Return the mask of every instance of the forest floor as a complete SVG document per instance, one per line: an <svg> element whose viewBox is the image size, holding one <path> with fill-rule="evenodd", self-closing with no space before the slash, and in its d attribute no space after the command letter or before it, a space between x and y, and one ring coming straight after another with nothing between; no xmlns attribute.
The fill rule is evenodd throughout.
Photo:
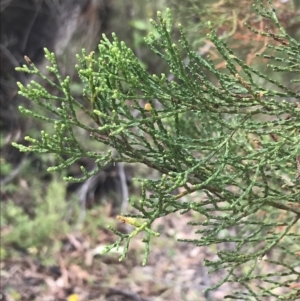
<svg viewBox="0 0 300 301"><path fill-rule="evenodd" d="M220 273L208 274L207 269L204 265L204 259L214 260L214 251L208 247L203 248L195 247L192 243L178 242L177 238L191 239L196 238L194 227L187 225L193 216L188 213L183 216L178 213L158 220L154 223L154 229L158 230L162 235L152 241L149 259L146 266L142 266L145 245L142 241L142 237L138 236L133 239L127 256L121 263L119 260L121 253L116 251L105 255L98 255L104 246L114 242L117 238L114 233L104 227L97 227L96 233L92 235L84 234L84 231L72 231L63 237L56 237L60 242L60 249L51 254L47 254L47 258L37 258L34 249L27 252L18 252L14 251L12 256L1 261L1 276L2 300L12 301L22 300L27 301L92 301L109 300L113 301L130 300L136 301L185 300L194 301L215 300L223 300L224 296L231 292L227 284L212 292L205 293L204 290L220 281L222 275ZM117 224L114 218L106 218L107 222L115 223L120 231L128 231L124 224ZM104 207L93 208L89 214L103 216ZM52 244L56 243L54 238Z"/></svg>

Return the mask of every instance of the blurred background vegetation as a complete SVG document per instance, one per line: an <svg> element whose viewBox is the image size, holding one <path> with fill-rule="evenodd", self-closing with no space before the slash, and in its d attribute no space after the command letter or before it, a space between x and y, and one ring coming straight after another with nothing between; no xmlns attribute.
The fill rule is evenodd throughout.
<svg viewBox="0 0 300 301"><path fill-rule="evenodd" d="M24 135L36 136L46 125L31 120L19 115L18 104L33 105L17 95L16 80L27 84L31 78L15 72L14 68L24 63L23 55L27 55L36 65L45 70L42 47L46 47L58 54L58 63L64 75L71 75L73 80L71 87L74 95L81 96L81 85L75 71L75 54L80 52L83 47L89 51L96 50L101 34L105 33L109 36L113 32L131 48L149 72L157 74L163 72L168 74L168 69L150 49L145 46L144 37L153 30L149 18L155 19L158 9L164 14L166 7L170 8L174 17L174 39L179 36L177 26L180 22L185 29L190 44L200 55L207 56L214 60L219 68L224 68L224 61L206 38L208 31L207 22L210 21L219 34L230 46L239 57L268 74L268 66L254 55L263 52L269 42L267 37L258 36L245 27L245 22L260 31L270 30L275 33L276 29L262 18L258 17L253 8L254 1L248 0L203 0L163 0L159 1L87 0L83 1L71 0L63 1L37 0L1 0L1 88L0 103L1 131L0 135L1 149L1 233L2 241L0 249L1 275L5 284L4 295L9 300L40 300L43 289L35 290L31 294L18 289L18 284L11 282L11 268L18 263L24 273L24 265L20 264L20 259L30 258L32 264L37 266L36 272L52 275L48 270L57 267L59 276L63 274L63 267L70 263L87 264L92 251L97 254L97 246L114 240L107 234L106 225L117 225L113 217L124 208L124 197L139 198L139 187L132 183L132 177L158 177L157 173L142 166L109 166L87 183L68 184L62 181L63 174L50 174L45 171L56 158L48 154L42 156L21 154L10 145L12 141L23 141ZM300 40L300 0L273 0L279 21L295 39ZM85 166L89 171L94 168L89 160L82 159L67 174L80 177L80 165ZM74 286L70 285L60 294L55 290L55 300L70 298L74 292ZM92 150L104 148L82 133L82 141ZM82 252L73 254L77 247L86 251L82 260ZM286 85L290 78L279 78ZM123 226L116 226L122 231L128 231ZM163 300L177 300L168 296ZM173 239L176 234L172 233L168 239ZM21 286L26 284L20 280ZM135 264L133 259L131 268Z"/></svg>

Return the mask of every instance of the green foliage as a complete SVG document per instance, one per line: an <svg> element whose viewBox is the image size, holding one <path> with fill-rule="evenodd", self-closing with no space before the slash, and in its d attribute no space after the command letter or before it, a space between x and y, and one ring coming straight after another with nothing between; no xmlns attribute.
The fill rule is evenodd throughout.
<svg viewBox="0 0 300 301"><path fill-rule="evenodd" d="M19 206L10 201L5 204L3 204L1 212L1 226L9 228L7 232L3 237L3 241L4 245L16 244L25 249L29 249L38 252L52 249L51 242L53 238L65 234L69 227L68 223L64 219L67 205L65 201L65 185L55 179L48 186L45 195L41 190L38 185L33 185L34 196L36 201L34 208L33 217L31 217ZM27 202L29 200L23 200Z"/></svg>
<svg viewBox="0 0 300 301"><path fill-rule="evenodd" d="M1 171L1 175L4 176L8 175L11 172L12 168L11 164L4 159L5 158L0 157Z"/></svg>
<svg viewBox="0 0 300 301"><path fill-rule="evenodd" d="M11 172L12 168L11 164L5 160L4 156L1 154L0 158L0 162L1 168L0 173L1 177L5 177L6 176ZM0 134L0 144L2 147L5 143L5 140L2 134Z"/></svg>
<svg viewBox="0 0 300 301"><path fill-rule="evenodd" d="M34 101L51 113L53 117L46 117L23 107L19 109L24 113L54 125L54 133L42 132L40 140L27 137L30 146L13 144L23 152L54 153L61 164L48 169L53 172L69 167L83 156L93 158L97 167L95 171L89 173L82 167L83 175L81 179L65 178L69 181L83 181L110 162L142 163L160 172L162 176L158 179L138 179L142 188L142 198L138 201L131 201L132 206L139 210L140 214L116 217L121 221L135 226L133 233L124 234L112 229L119 238L115 243L107 247L105 253L124 242L125 246L121 259L125 258L131 239L143 231L146 248L143 264L147 261L151 238L160 234L150 228L154 220L178 211L183 214L189 211L198 212L202 217L192 223L197 229L198 238L189 241L198 246L216 245L218 260L204 262L211 272L224 269L226 275L213 289L227 282L237 282L243 287L226 298L241 300L260 300L271 297L281 300L297 300L297 290L290 289L300 276L299 266L300 262L298 244L299 240L300 196L299 180L300 156L300 95L296 88L299 83L300 65L300 44L286 33L278 21L271 3L266 8L258 1L256 8L258 13L275 24L280 33L257 32L257 34L272 38L274 43L267 48L274 53L260 56L270 61L269 67L274 75L278 72L295 75L289 87L244 63L211 29L208 36L226 63L226 71L219 71L209 57L205 59L190 49L183 28L179 25L181 36L178 44L172 43L172 20L169 11L166 20L158 12L158 22L151 21L159 36L152 34L145 40L149 46L169 67L170 76L149 74L129 48L113 34L113 42L104 36L99 46L99 56L83 53L77 56L79 63L76 68L84 86L83 93L86 104L79 102L70 94L70 79L61 77L54 54L45 49L46 57L52 65L47 69L58 79L58 85L42 74L31 61L17 70L38 75L59 92L59 96L52 94L35 82L25 87L19 83L20 94ZM86 130L92 139L110 147L110 151L91 151L79 142L76 127ZM181 199L196 191L202 194L201 198ZM91 122L85 123L77 117L84 112ZM190 62L186 65L181 57L182 50ZM171 194L176 188L181 190L177 195ZM150 196L145 192L149 189L153 192ZM55 101L60 103L60 107L55 107Z"/></svg>

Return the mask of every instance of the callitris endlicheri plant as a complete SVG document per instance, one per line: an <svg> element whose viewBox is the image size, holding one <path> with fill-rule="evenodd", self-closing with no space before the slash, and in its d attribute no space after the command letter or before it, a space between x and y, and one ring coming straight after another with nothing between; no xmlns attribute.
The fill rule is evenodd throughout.
<svg viewBox="0 0 300 301"><path fill-rule="evenodd" d="M148 73L132 51L113 34L112 42L104 35L96 53L78 55L77 70L84 87L82 95L86 103L75 99L70 93L70 78L61 78L54 54L45 49L46 57L51 64L47 69L56 77L57 83L42 74L28 57L27 64L17 70L37 75L60 94L50 93L41 85L33 81L26 87L19 84L20 94L30 99L51 113L51 117L39 114L27 108L20 107L21 112L54 125L54 133L41 132L41 139L26 138L28 146L15 144L22 152L53 153L61 163L48 169L55 172L67 168L83 157L93 158L97 167L92 173L82 168L83 177L79 179L65 178L69 181L81 181L88 178L112 162L142 163L160 172L162 177L155 179L138 179L141 185L142 195L139 201L130 201L131 205L138 210L139 214L118 216L118 220L133 225L134 231L126 234L111 229L119 237L115 243L106 247L105 252L124 244L124 251L120 259L125 259L131 240L139 233L144 233L145 252L144 265L147 261L152 237L160 234L150 227L155 220L178 211L183 214L194 210L204 217L191 222L197 229L194 240L181 239L199 246L217 245L218 260L204 262L211 272L219 270L226 271L226 276L212 290L226 282L238 283L243 287L226 297L233 300L299 300L300 258L300 190L299 186L300 168L300 96L299 92L300 56L300 44L288 34L280 24L270 1L266 7L259 0L255 6L259 17L269 19L277 26L278 32L260 32L248 26L251 31L270 38L273 43L268 45L266 54L258 54L263 62L267 61L273 74L290 74L292 81L288 87L273 77L265 74L248 65L237 56L212 28L207 36L226 63L226 70L218 70L211 59L203 57L189 47L183 28L178 26L181 36L178 44L172 41L172 19L169 10L165 19L158 12L158 21L151 21L159 35L150 34L145 40L148 46L169 65L169 74L152 75ZM109 151L102 152L88 149L81 143L75 128L81 128L89 134L90 138L110 147ZM192 192L198 192L198 197L187 198ZM79 118L84 113L88 118Z"/></svg>

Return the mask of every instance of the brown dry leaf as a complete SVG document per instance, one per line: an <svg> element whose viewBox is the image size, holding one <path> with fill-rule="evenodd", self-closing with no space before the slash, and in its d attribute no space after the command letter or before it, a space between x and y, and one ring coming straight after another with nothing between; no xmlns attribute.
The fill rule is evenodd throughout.
<svg viewBox="0 0 300 301"><path fill-rule="evenodd" d="M61 287L69 287L68 275L68 271L66 267L66 264L63 257L61 256L60 255L59 262L60 269L62 276L55 282L59 282Z"/></svg>
<svg viewBox="0 0 300 301"><path fill-rule="evenodd" d="M74 264L69 267L69 277L74 281L77 283L82 284L84 280L85 281L91 280L93 277L92 275L87 272L87 271L82 269L80 266Z"/></svg>
<svg viewBox="0 0 300 301"><path fill-rule="evenodd" d="M69 240L69 242L73 245L75 249L79 250L79 251L83 249L82 243L76 238L74 234L67 234L67 236Z"/></svg>
<svg viewBox="0 0 300 301"><path fill-rule="evenodd" d="M300 290L300 282L298 283L294 283L290 284L290 288L292 289L296 289Z"/></svg>

